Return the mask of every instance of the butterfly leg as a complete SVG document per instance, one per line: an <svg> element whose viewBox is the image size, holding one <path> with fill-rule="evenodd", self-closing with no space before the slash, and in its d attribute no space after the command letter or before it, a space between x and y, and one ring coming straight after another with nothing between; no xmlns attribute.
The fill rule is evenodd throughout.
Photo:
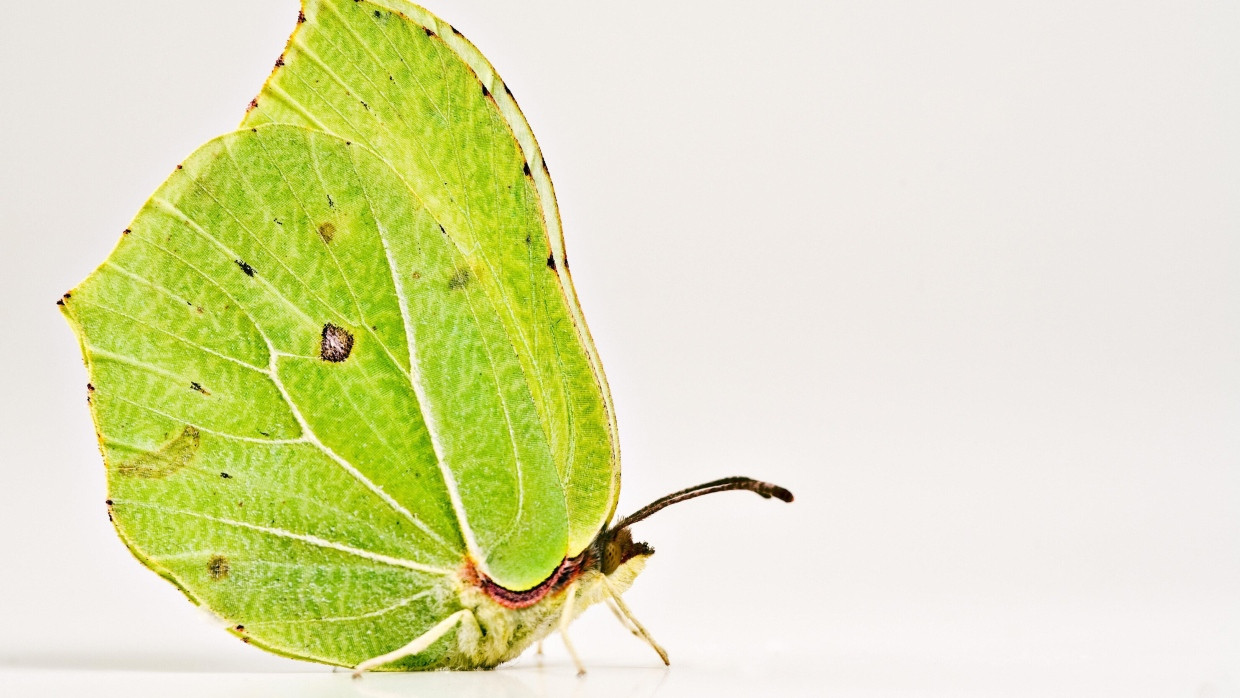
<svg viewBox="0 0 1240 698"><path fill-rule="evenodd" d="M611 599L622 614L633 625L630 629L649 644L658 654L665 665L671 666L666 652L653 638L636 618L607 579L602 577L603 585Z"/></svg>
<svg viewBox="0 0 1240 698"><path fill-rule="evenodd" d="M613 599L609 597L605 598L606 605L620 624L632 633L636 637L644 639L636 628L634 628L627 618L624 616L616 605Z"/></svg>
<svg viewBox="0 0 1240 698"><path fill-rule="evenodd" d="M467 609L463 609L452 614L406 645L390 652L364 661L356 666L353 673L353 678L359 678L363 673L372 669L408 656L415 655L425 650L460 623L466 614L472 613Z"/></svg>
<svg viewBox="0 0 1240 698"><path fill-rule="evenodd" d="M565 646L577 668L577 676L584 676L586 671L568 636L567 629L572 619L572 608L575 600L578 587L578 583L574 581L569 585L559 621L558 629Z"/></svg>

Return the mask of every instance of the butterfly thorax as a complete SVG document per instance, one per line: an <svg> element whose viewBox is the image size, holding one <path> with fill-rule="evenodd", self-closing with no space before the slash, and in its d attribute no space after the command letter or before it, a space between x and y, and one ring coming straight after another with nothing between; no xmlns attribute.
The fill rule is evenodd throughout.
<svg viewBox="0 0 1240 698"><path fill-rule="evenodd" d="M531 644L553 632L560 621L570 585L576 584L577 589L570 613L573 619L589 606L607 599L609 586L615 593L622 593L629 588L654 550L647 544L634 541L625 528L614 532L604 531L579 555L567 559L543 582L528 590L508 590L488 578L469 561L462 569L458 591L460 604L471 611L475 622L462 624L457 636L455 652L448 652L444 657L445 665L464 668L493 667L518 656Z"/></svg>

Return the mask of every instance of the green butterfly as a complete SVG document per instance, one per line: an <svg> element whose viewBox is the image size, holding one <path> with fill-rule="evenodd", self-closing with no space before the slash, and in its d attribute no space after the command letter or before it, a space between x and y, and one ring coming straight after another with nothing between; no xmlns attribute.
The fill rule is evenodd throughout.
<svg viewBox="0 0 1240 698"><path fill-rule="evenodd" d="M791 502L789 491L746 478L728 478L675 493L610 526L619 492L619 457L614 408L570 279L550 176L529 126L494 68L450 24L403 0L306 0L286 49L238 131L211 140L182 163L142 208L108 260L60 302L80 341L90 377L89 398L109 480L109 512L121 537L139 559L227 622L241 639L281 655L367 670L494 667L555 630L562 631L585 607L602 601L667 659L620 599L654 550L632 539L627 527L671 503L714 491L745 489Z"/></svg>

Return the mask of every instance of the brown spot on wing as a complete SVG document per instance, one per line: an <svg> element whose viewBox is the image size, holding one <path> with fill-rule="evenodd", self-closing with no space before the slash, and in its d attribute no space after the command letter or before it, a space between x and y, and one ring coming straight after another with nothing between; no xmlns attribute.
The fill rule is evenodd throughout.
<svg viewBox="0 0 1240 698"><path fill-rule="evenodd" d="M336 232L336 228L334 224L330 222L325 222L319 226L317 230L320 237L324 243L331 243L335 236Z"/></svg>
<svg viewBox="0 0 1240 698"><path fill-rule="evenodd" d="M320 357L326 361L336 363L344 361L350 356L354 341L353 335L341 327L329 323L324 326L321 334Z"/></svg>
<svg viewBox="0 0 1240 698"><path fill-rule="evenodd" d="M457 270L449 280L448 285L449 288L454 290L463 288L470 282L470 271L466 268L462 268Z"/></svg>
<svg viewBox="0 0 1240 698"><path fill-rule="evenodd" d="M207 569L209 575L212 580L217 581L227 578L231 570L229 561L225 556L216 554L208 560Z"/></svg>

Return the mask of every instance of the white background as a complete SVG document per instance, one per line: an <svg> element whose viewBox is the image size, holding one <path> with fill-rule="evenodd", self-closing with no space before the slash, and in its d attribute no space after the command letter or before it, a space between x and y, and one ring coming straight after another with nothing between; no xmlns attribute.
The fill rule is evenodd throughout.
<svg viewBox="0 0 1240 698"><path fill-rule="evenodd" d="M541 669L532 656L492 674L369 677L360 683L242 645L131 558L106 522L103 473L84 399L85 374L74 338L53 302L104 259L133 214L177 162L202 142L235 126L280 52L297 12L295 0L4 2L0 46L0 693L122 695L506 695L1075 695L1240 696L1240 8L1229 2L770 2L441 0L430 5L484 51L511 86L540 139L558 190L574 278L616 397L624 459L623 513L680 486L735 473L773 479L798 495L788 507L736 492L673 508L635 529L659 551L627 599L674 659L668 673L602 609L586 614L573 635L593 674L577 682L555 637Z"/></svg>

